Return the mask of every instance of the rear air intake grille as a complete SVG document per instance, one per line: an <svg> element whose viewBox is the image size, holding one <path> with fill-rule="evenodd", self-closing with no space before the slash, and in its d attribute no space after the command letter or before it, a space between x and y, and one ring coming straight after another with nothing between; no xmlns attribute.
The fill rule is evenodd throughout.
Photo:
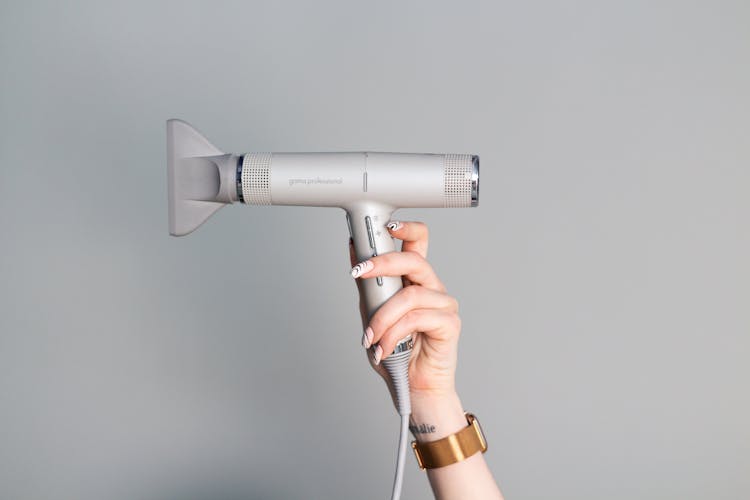
<svg viewBox="0 0 750 500"><path fill-rule="evenodd" d="M272 153L246 153L244 157L241 176L243 197L246 204L259 205L271 205L271 200L269 183L270 181L270 166L272 157Z"/></svg>
<svg viewBox="0 0 750 500"><path fill-rule="evenodd" d="M450 154L444 155L444 181L445 207L467 207L471 206L471 189L472 167L472 155Z"/></svg>

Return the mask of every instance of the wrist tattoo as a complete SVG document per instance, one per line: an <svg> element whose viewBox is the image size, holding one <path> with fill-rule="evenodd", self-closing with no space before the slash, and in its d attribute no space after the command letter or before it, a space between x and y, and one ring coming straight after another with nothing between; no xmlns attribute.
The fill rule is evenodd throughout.
<svg viewBox="0 0 750 500"><path fill-rule="evenodd" d="M410 425L409 427L410 431L414 434L422 434L435 433L436 429L435 425L426 424L422 423L417 425Z"/></svg>

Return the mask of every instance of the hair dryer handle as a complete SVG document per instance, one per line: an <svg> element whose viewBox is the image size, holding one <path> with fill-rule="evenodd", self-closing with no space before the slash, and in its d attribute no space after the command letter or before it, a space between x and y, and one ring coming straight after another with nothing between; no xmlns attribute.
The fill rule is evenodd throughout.
<svg viewBox="0 0 750 500"><path fill-rule="evenodd" d="M346 209L349 232L353 240L355 253L358 262L362 262L374 256L396 251L395 243L385 225L390 221L394 209L378 204L368 204ZM403 288L401 277L384 277L363 279L361 290L362 298L368 319L393 295Z"/></svg>

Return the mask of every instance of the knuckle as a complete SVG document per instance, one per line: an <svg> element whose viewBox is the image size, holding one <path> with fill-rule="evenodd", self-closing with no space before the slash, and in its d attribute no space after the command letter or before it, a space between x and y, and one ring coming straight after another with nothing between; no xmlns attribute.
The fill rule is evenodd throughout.
<svg viewBox="0 0 750 500"><path fill-rule="evenodd" d="M409 253L409 266L412 273L422 275L433 275L434 273L432 266L422 254L415 250L410 250L405 253Z"/></svg>
<svg viewBox="0 0 750 500"><path fill-rule="evenodd" d="M451 296L449 296L449 303L450 309L456 312L460 311L459 310L459 302L455 297Z"/></svg>
<svg viewBox="0 0 750 500"><path fill-rule="evenodd" d="M406 287L402 289L403 298L410 303L415 302L419 296L421 291L419 286L413 285Z"/></svg>
<svg viewBox="0 0 750 500"><path fill-rule="evenodd" d="M387 263L387 260L385 259L385 255L377 255L379 256L374 256L367 259L373 263L375 267L377 267Z"/></svg>
<svg viewBox="0 0 750 500"><path fill-rule="evenodd" d="M382 262L390 264L393 262L394 258L394 253L396 252L390 252L378 256L374 258L378 258L382 260Z"/></svg>
<svg viewBox="0 0 750 500"><path fill-rule="evenodd" d="M382 315L376 313L370 320L368 326L372 329L375 336L377 337L378 333L382 331L384 324L383 320Z"/></svg>
<svg viewBox="0 0 750 500"><path fill-rule="evenodd" d="M427 224L420 221L416 221L412 223L415 231L420 238L426 239L429 235L429 230Z"/></svg>
<svg viewBox="0 0 750 500"><path fill-rule="evenodd" d="M426 259L422 254L417 251L410 251L411 255L412 254L413 258L418 265L429 265L429 264Z"/></svg>
<svg viewBox="0 0 750 500"><path fill-rule="evenodd" d="M452 314L451 317L451 323L453 327L456 332L460 332L462 324L462 320L458 314Z"/></svg>
<svg viewBox="0 0 750 500"><path fill-rule="evenodd" d="M405 256L409 259L411 264L415 266L422 264L425 260L420 253L414 250L406 250L401 252Z"/></svg>
<svg viewBox="0 0 750 500"><path fill-rule="evenodd" d="M369 260L375 264L376 266L381 265L387 265L389 262L390 255L388 254L381 254L383 255L378 255L370 257Z"/></svg>
<svg viewBox="0 0 750 500"><path fill-rule="evenodd" d="M418 310L410 310L404 315L403 319L403 323L408 329L412 329L416 328L421 321L423 313Z"/></svg>

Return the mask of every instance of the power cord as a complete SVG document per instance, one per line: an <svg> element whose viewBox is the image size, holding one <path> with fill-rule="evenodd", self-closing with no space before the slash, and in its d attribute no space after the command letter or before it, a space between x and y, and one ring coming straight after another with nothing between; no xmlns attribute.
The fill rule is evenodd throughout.
<svg viewBox="0 0 750 500"><path fill-rule="evenodd" d="M401 424L395 475L391 500L400 500L403 482L404 468L405 464L408 439L409 425L409 421L411 410L408 371L411 349L389 355L382 363L391 378L394 389L397 408L398 412L401 416Z"/></svg>

